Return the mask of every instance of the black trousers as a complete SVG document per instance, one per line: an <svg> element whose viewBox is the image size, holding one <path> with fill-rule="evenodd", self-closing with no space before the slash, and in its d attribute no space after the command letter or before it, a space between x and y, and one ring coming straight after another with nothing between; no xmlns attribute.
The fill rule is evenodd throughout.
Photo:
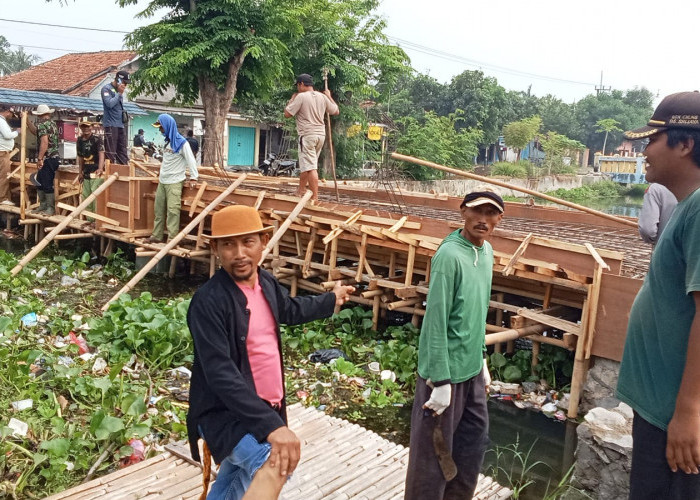
<svg viewBox="0 0 700 500"><path fill-rule="evenodd" d="M36 177L37 181L42 185L39 189L48 194L54 193L54 180L56 172L59 167L59 157L56 156L44 158L42 168L38 170Z"/></svg>
<svg viewBox="0 0 700 500"><path fill-rule="evenodd" d="M687 474L682 471L672 472L666 459L667 432L648 422L635 412L633 424L633 442L632 465L630 480L629 500L700 500L700 475Z"/></svg>
<svg viewBox="0 0 700 500"><path fill-rule="evenodd" d="M479 474L488 442L488 428L489 424L485 386L483 372L473 378L458 384L452 384L452 396L450 405L441 416L440 423L447 447L451 453L458 470L457 476L449 482L445 480L436 455L433 440L433 431L437 419L423 410L422 406L429 398L432 390L420 376L417 377L415 398L412 413L409 457L404 500L471 500L477 485Z"/></svg>
<svg viewBox="0 0 700 500"><path fill-rule="evenodd" d="M105 147L105 155L112 163L116 163L124 165L128 165L129 160L127 148L126 128L114 127L104 127L105 133L105 139L104 143Z"/></svg>

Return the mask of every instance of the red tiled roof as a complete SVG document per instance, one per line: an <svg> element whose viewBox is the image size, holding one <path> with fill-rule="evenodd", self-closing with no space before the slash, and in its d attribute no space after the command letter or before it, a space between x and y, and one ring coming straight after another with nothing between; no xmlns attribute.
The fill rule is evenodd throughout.
<svg viewBox="0 0 700 500"><path fill-rule="evenodd" d="M92 89L104 78L105 74L122 66L136 57L136 52L128 51L103 51L100 52L68 54L8 76L0 77L0 88L49 92L81 96L87 96Z"/></svg>

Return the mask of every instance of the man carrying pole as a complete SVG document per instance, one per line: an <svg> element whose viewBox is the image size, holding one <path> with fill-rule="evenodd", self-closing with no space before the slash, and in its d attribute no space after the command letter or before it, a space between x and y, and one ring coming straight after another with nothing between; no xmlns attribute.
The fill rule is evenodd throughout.
<svg viewBox="0 0 700 500"><path fill-rule="evenodd" d="M483 189L467 194L461 205L461 213L465 223L463 229L455 231L446 237L432 258L430 282L425 315L419 340L418 374L411 420L410 450L405 492L405 500L444 500L471 499L475 491L488 440L488 418L486 391L490 378L485 359L485 327L491 288L494 258L492 246L486 241L502 218L505 204L499 195Z"/></svg>
<svg viewBox="0 0 700 500"><path fill-rule="evenodd" d="M187 421L192 458L199 460L198 439L205 439L205 483L208 487L209 450L216 463L221 465L217 478L208 496L209 500L235 500L242 499L269 500L277 498L287 478L295 469L300 457L300 441L286 425L283 367L279 324L299 324L331 315L335 307L345 303L355 288L337 283L333 291L317 296L291 297L272 275L258 266L269 238L270 226L264 228L256 208L234 205L222 209L212 217L211 236L212 249L222 268L194 294L188 313L188 325L194 341L195 355L190 393L190 408Z"/></svg>
<svg viewBox="0 0 700 500"><path fill-rule="evenodd" d="M339 115L339 109L327 88L323 93L313 90L313 78L307 74L300 74L296 80L297 93L293 94L284 111L284 116L288 118L295 117L299 139L299 157L300 179L297 195L302 196L306 190L306 185L313 192L313 201L318 201L318 175L317 171L319 154L322 150L326 137L324 117L326 113L330 115Z"/></svg>

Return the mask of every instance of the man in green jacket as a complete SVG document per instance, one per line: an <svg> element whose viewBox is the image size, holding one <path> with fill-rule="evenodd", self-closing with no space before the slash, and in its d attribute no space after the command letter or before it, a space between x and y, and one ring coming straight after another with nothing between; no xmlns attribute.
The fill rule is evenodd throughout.
<svg viewBox="0 0 700 500"><path fill-rule="evenodd" d="M433 257L426 310L419 341L418 373L411 423L410 451L405 493L405 500L472 499L488 441L488 421L486 389L490 379L484 360L485 346L485 326L491 289L493 266L493 249L486 240L503 217L504 205L502 198L489 190L468 193L460 207L465 223L464 228L447 235ZM443 450L436 450L433 431L439 426L438 436L444 440Z"/></svg>

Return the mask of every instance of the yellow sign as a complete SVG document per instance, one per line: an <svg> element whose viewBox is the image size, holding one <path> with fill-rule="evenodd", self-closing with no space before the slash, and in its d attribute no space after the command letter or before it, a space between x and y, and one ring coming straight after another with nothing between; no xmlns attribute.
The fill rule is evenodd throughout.
<svg viewBox="0 0 700 500"><path fill-rule="evenodd" d="M368 139L373 140L380 140L382 135L382 127L378 126L369 126L367 135Z"/></svg>

